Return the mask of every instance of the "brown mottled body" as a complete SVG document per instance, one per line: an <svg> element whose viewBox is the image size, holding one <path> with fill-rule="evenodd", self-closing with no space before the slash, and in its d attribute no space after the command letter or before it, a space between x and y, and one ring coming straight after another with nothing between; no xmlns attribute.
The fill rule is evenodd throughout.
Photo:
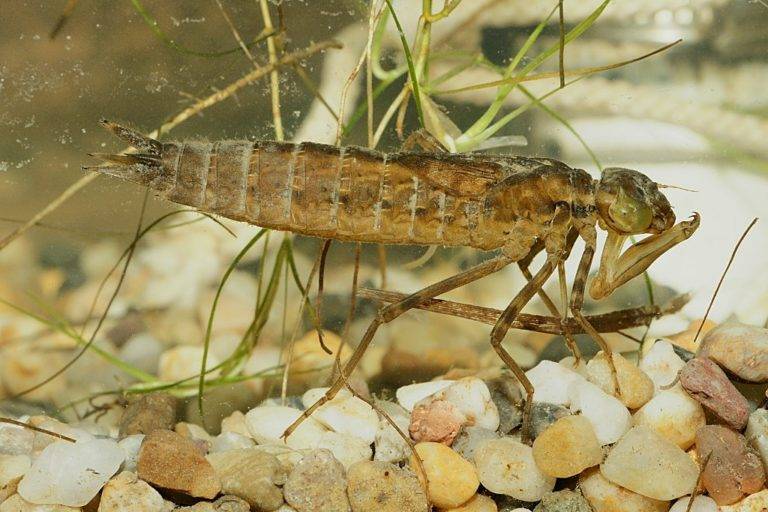
<svg viewBox="0 0 768 512"><path fill-rule="evenodd" d="M387 154L356 147L337 147L311 143L294 144L273 142L225 141L165 143L162 152L163 167L176 178L160 193L172 201L264 227L332 239L393 244L417 244L467 246L488 250L503 247L516 223L522 219L541 230L546 228L558 204L567 205L572 214L587 216L594 211L594 181L585 171L574 169L554 160L506 156L406 153ZM453 174L467 168L475 173L470 180L455 181Z"/></svg>

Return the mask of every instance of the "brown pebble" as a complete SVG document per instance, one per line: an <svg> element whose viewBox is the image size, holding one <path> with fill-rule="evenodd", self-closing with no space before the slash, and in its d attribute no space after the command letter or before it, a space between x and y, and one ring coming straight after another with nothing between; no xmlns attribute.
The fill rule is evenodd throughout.
<svg viewBox="0 0 768 512"><path fill-rule="evenodd" d="M763 383L768 381L768 328L762 328L733 322L721 325L709 331L702 341L697 355L711 358L728 371L749 382Z"/></svg>
<svg viewBox="0 0 768 512"><path fill-rule="evenodd" d="M221 484L212 466L206 459L195 442L172 431L166 430L155 430L144 439L139 452L137 465L139 478L155 486L184 493L194 497L200 497L210 499L214 498L221 490Z"/></svg>
<svg viewBox="0 0 768 512"><path fill-rule="evenodd" d="M157 429L171 430L174 428L177 412L177 402L175 397L166 393L157 392L145 395L130 403L124 411L120 421L119 435L121 439L129 435L138 434L148 434Z"/></svg>
<svg viewBox="0 0 768 512"><path fill-rule="evenodd" d="M689 394L734 430L740 431L744 429L749 417L749 405L747 400L730 381L723 370L712 360L706 357L697 357L686 363L680 374L680 383Z"/></svg>
<svg viewBox="0 0 768 512"><path fill-rule="evenodd" d="M760 460L747 446L746 439L740 434L726 427L717 425L707 425L698 430L696 436L696 447L699 460L702 465L706 460L706 466L703 471L701 479L703 486L711 497L720 505L727 505L737 502L746 495L754 493L762 489L765 479L764 469Z"/></svg>
<svg viewBox="0 0 768 512"><path fill-rule="evenodd" d="M417 442L438 442L450 446L458 434L462 426L466 422L466 418L453 403L444 400L434 400L426 404L418 405L412 411L409 431L413 440Z"/></svg>

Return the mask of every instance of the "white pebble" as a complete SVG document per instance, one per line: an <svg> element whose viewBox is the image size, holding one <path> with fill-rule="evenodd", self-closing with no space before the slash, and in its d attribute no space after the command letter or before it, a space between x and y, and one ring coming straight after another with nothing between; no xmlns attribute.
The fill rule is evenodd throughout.
<svg viewBox="0 0 768 512"><path fill-rule="evenodd" d="M616 442L631 427L631 416L627 408L616 398L607 394L595 385L582 379L574 382L570 389L570 395L571 409L574 413L579 411L591 422L598 440L602 446Z"/></svg>
<svg viewBox="0 0 768 512"><path fill-rule="evenodd" d="M586 379L574 371L558 363L552 361L544 360L530 370L526 371L526 375L534 387L534 402L545 402L568 406L571 402L571 396L570 391L578 382L587 382Z"/></svg>
<svg viewBox="0 0 768 512"><path fill-rule="evenodd" d="M40 421L31 421L35 418L30 419L30 423L37 427L54 432L78 441L90 441L96 439L93 435L86 431L61 422L52 418L45 417ZM57 438L46 433L40 432L35 432L35 437L33 445L34 452L38 452L44 448L57 440Z"/></svg>
<svg viewBox="0 0 768 512"><path fill-rule="evenodd" d="M28 455L8 455L0 454L0 490L10 482L22 476L27 472L31 465L31 457Z"/></svg>
<svg viewBox="0 0 768 512"><path fill-rule="evenodd" d="M694 444L696 433L698 429L706 424L705 412L699 402L692 398L683 389L673 389L661 391L635 413L633 419L634 425L644 425L650 427L663 437L685 450Z"/></svg>
<svg viewBox="0 0 768 512"><path fill-rule="evenodd" d="M119 441L118 445L124 453L124 459L122 467L122 471L137 472L137 467L138 455L140 448L145 436L144 434L132 434Z"/></svg>
<svg viewBox="0 0 768 512"><path fill-rule="evenodd" d="M254 442L251 438L235 432L223 432L220 434L212 438L209 453L214 453L227 451L231 450L252 448L254 446Z"/></svg>
<svg viewBox="0 0 768 512"><path fill-rule="evenodd" d="M364 460L371 460L373 453L370 444L357 437L330 431L322 434L319 442L315 448L329 450L338 461L347 469L356 462Z"/></svg>
<svg viewBox="0 0 768 512"><path fill-rule="evenodd" d="M19 484L18 493L27 501L37 504L58 504L75 507L86 505L118 470L124 458L123 452L115 441L110 439L97 439L97 440L73 443L62 441L58 441L46 447L34 461L31 467Z"/></svg>
<svg viewBox="0 0 768 512"><path fill-rule="evenodd" d="M301 416L302 411L291 407L283 406L259 406L249 411L245 417L246 423L251 436L260 444L286 444L293 449L314 448L322 435L327 429L312 417L306 418L286 440L281 439L285 429Z"/></svg>
<svg viewBox="0 0 768 512"><path fill-rule="evenodd" d="M432 381L408 385L398 388L396 392L396 397L399 404L409 412L412 411L416 403L454 384L455 381L441 380Z"/></svg>
<svg viewBox="0 0 768 512"><path fill-rule="evenodd" d="M146 372L154 374L157 372L160 357L163 350L163 345L153 335L148 332L141 332L128 339L120 349L119 355L120 359Z"/></svg>
<svg viewBox="0 0 768 512"><path fill-rule="evenodd" d="M500 419L498 410L492 399L487 384L477 377L468 377L460 380L432 396L435 400L444 400L453 404L467 419L469 424L495 431L499 426Z"/></svg>
<svg viewBox="0 0 768 512"><path fill-rule="evenodd" d="M661 339L656 341L642 358L638 366L644 372L650 377L654 384L655 394L657 394L665 387L674 382L679 372L685 365L684 361L675 353L672 345L668 340Z"/></svg>
<svg viewBox="0 0 768 512"><path fill-rule="evenodd" d="M550 477L542 473L536 465L533 457L532 448L510 437L491 439L481 442L475 450L474 458L480 481L485 488L495 493L507 495L520 500L530 502L539 501L547 492L552 491L556 482L556 478Z"/></svg>
<svg viewBox="0 0 768 512"><path fill-rule="evenodd" d="M374 460L379 461L396 463L409 457L411 453L409 445L385 417L380 417L374 445L375 449ZM378 408L390 418L406 436L408 435L410 420L410 415L405 409L396 403L381 400L376 403Z"/></svg>
<svg viewBox="0 0 768 512"><path fill-rule="evenodd" d="M18 426L5 423L0 423L0 454L9 455L24 455L32 452L35 432L29 429Z"/></svg>
<svg viewBox="0 0 768 512"><path fill-rule="evenodd" d="M689 512L718 512L718 505L713 499L708 496L699 495L695 498L692 506ZM669 512L688 512L687 508L690 500L690 496L685 496L675 502L670 509Z"/></svg>
<svg viewBox="0 0 768 512"><path fill-rule="evenodd" d="M374 442L379 420L377 414L369 404L355 396L339 393L334 399L324 404L313 413L311 417L329 429L341 434L355 436L370 444ZM306 392L302 398L302 403L308 407L315 403L326 392L328 388L315 388Z"/></svg>

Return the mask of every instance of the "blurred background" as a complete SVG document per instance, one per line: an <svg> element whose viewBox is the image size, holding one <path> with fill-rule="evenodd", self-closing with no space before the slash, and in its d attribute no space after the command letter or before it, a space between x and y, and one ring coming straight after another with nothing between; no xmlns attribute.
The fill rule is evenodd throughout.
<svg viewBox="0 0 768 512"><path fill-rule="evenodd" d="M95 343L64 375L4 407L25 409L30 403L81 416L114 399L114 391L142 392L199 374L213 298L228 266L234 269L222 293L211 331L208 368L221 364L210 376L209 407L216 416L278 392L288 353L296 355L295 369L320 371L293 378L294 390L326 378L333 358L321 351L288 266L290 253L304 284L321 242L275 233L261 237L244 258L232 264L241 249L259 232L257 227L227 222L235 237L211 221L192 213L170 217L139 242L121 281L121 266L107 278L141 226L179 208L135 186L104 177L92 178L64 201L56 202L74 183L83 183L89 152L124 149L97 125L102 116L148 132L163 127L162 139L276 139L336 143L340 116L344 144L369 145L366 123L366 49L370 46L373 118L378 150L397 151L403 135L420 127L408 81L401 38L385 5L356 1L160 1L19 1L5 7L0 25L0 238L10 234L53 202L58 206L0 252L0 399L24 392L70 360L92 336ZM656 304L685 291L693 296L682 312L635 331L635 336L668 336L683 331L703 314L735 243L751 220L768 212L768 5L760 1L732 0L565 0L564 28L571 36L563 53L568 85L557 92L558 77L524 83L524 88L476 87L503 77L511 62L532 74L558 71L557 51L540 58L560 40L556 2L492 0L434 3L432 11L446 14L432 24L426 54L420 2L393 1L393 7L416 56L425 56L423 101L440 113L438 124L466 149L477 149L478 133L493 141L502 136L514 145L489 151L552 157L599 176L600 167L619 166L640 170L658 182L677 187L665 190L680 221L698 211L703 221L695 236L663 256L648 270ZM381 388L449 370L499 365L487 344L488 326L424 312L413 312L380 330L363 364L361 378ZM359 285L410 292L488 257L471 250L439 248L423 266L408 268L427 248L362 246ZM768 319L767 227L760 220L741 247L709 317L718 323L732 318L761 327ZM338 347L348 313L356 246L333 243L326 270L322 320L332 346ZM453 299L491 307L504 307L524 280L511 268L448 296ZM568 355L560 338L515 331L506 344L523 366ZM649 303L647 283L640 277L598 306L604 311ZM375 302L361 300L344 340L353 347L376 308ZM294 52L305 52L291 63L246 84L240 78ZM586 71L635 59L679 39L683 41L647 59L599 72ZM490 107L498 109L499 130L491 134L478 124ZM613 341L621 351L638 350L635 342L617 336ZM171 388L184 397L196 393L196 381ZM529 311L547 311L534 303Z"/></svg>

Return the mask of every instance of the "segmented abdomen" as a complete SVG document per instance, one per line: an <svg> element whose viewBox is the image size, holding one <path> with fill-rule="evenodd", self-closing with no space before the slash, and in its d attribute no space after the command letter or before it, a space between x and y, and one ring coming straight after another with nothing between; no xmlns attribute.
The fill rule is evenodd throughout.
<svg viewBox="0 0 768 512"><path fill-rule="evenodd" d="M454 196L418 177L413 170L382 153L355 147L339 147L310 143L297 144L259 141L223 141L210 143L171 143L163 146L163 161L166 172L176 172L175 186L164 194L170 200L261 226L310 235L344 240L396 244L428 244L472 246L487 249L498 247L502 242L498 236L488 236L482 224L489 212L483 206L483 198L467 198Z"/></svg>

